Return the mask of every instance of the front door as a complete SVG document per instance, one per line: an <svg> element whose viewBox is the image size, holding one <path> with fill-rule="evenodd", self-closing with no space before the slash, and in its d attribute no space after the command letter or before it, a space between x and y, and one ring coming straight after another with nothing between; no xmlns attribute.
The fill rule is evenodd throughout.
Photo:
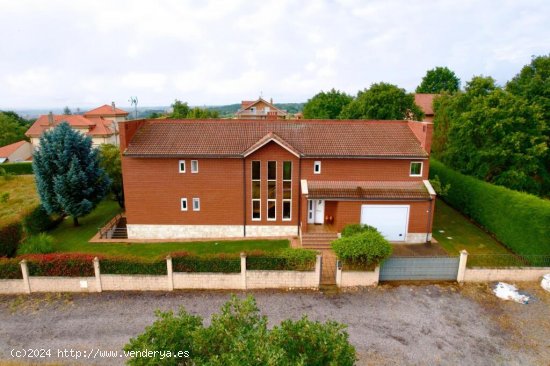
<svg viewBox="0 0 550 366"><path fill-rule="evenodd" d="M324 224L324 211L325 213L324 204L324 200L315 200L315 216L314 224Z"/></svg>

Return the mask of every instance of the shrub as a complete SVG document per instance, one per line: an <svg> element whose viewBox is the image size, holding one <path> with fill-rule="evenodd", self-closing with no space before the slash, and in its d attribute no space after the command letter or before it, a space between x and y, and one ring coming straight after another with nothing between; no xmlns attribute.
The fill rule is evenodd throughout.
<svg viewBox="0 0 550 366"><path fill-rule="evenodd" d="M3 163L2 168L7 174L20 175L31 175L33 174L32 163L28 162L17 162L15 163L10 163L4 164Z"/></svg>
<svg viewBox="0 0 550 366"><path fill-rule="evenodd" d="M13 257L17 250L19 244L22 238L22 228L21 223L18 221L0 227L0 257L6 256L9 257Z"/></svg>
<svg viewBox="0 0 550 366"><path fill-rule="evenodd" d="M11 259L4 259L0 258L0 279L22 279L22 273L21 268L19 264L20 260L15 258Z"/></svg>
<svg viewBox="0 0 550 366"><path fill-rule="evenodd" d="M173 272L206 272L229 273L238 273L241 271L240 260L240 254L220 254L199 256L184 252L177 252L172 254Z"/></svg>
<svg viewBox="0 0 550 366"><path fill-rule="evenodd" d="M17 250L17 255L28 254L46 254L54 252L53 246L54 238L46 233L40 233L40 234L33 236L28 237L22 242Z"/></svg>
<svg viewBox="0 0 550 366"><path fill-rule="evenodd" d="M113 257L111 258L106 258L101 260L100 265L102 274L133 274L156 275L167 275L167 268L165 260L144 260L139 258L127 257Z"/></svg>
<svg viewBox="0 0 550 366"><path fill-rule="evenodd" d="M173 312L156 312L157 320L141 334L131 339L124 348L125 352L136 351L137 355L127 361L131 365L249 365L331 365L352 366L355 361L355 349L349 342L345 326L334 322L323 323L310 321L305 317L297 321L287 320L269 330L267 317L261 315L253 297L241 300L232 295L232 299L222 306L221 312L213 315L210 323L205 328L203 318L189 314L182 306L176 316ZM153 353L154 357L139 357L138 351L164 351L169 350L188 350L187 356L182 352L181 357L162 357L161 352Z"/></svg>
<svg viewBox="0 0 550 366"><path fill-rule="evenodd" d="M550 255L550 201L529 194L511 190L506 188L481 181L454 171L433 158L430 163L430 176L438 175L443 184L450 184L447 194L444 198L450 205L471 218L487 230L494 234L496 238L517 254L524 255Z"/></svg>
<svg viewBox="0 0 550 366"><path fill-rule="evenodd" d="M368 231L376 231L378 230L374 227L369 225L363 224L350 224L345 226L342 230L341 235L343 237L347 237Z"/></svg>
<svg viewBox="0 0 550 366"><path fill-rule="evenodd" d="M38 205L40 206L35 207L31 212L24 216L22 222L25 233L29 235L34 235L48 230L54 227L60 220L53 220L52 218L46 211L42 205Z"/></svg>
<svg viewBox="0 0 550 366"><path fill-rule="evenodd" d="M53 253L49 254L33 254L20 256L28 261L29 274L32 276L56 276L79 277L89 277L94 276L93 261L95 256L90 254L70 253Z"/></svg>
<svg viewBox="0 0 550 366"><path fill-rule="evenodd" d="M392 246L377 230L368 230L357 234L337 239L332 244L332 248L336 254L345 264L355 268L367 269L377 264L391 255L392 251Z"/></svg>
<svg viewBox="0 0 550 366"><path fill-rule="evenodd" d="M247 254L247 270L289 270L308 271L314 269L316 258L316 252L311 250L294 248L287 248L280 251L267 253L260 251L254 251Z"/></svg>

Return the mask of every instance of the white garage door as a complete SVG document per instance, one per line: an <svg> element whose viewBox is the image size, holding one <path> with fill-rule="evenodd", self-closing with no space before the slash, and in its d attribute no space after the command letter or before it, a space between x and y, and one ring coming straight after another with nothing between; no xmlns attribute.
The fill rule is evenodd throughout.
<svg viewBox="0 0 550 366"><path fill-rule="evenodd" d="M377 228L388 241L405 241L407 233L409 210L409 205L362 205L361 210L361 224L367 224Z"/></svg>

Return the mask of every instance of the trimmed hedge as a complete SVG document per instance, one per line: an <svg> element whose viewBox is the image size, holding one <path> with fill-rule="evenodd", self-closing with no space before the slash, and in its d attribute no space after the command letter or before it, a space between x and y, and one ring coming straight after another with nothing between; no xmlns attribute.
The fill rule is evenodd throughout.
<svg viewBox="0 0 550 366"><path fill-rule="evenodd" d="M311 250L296 248L288 248L280 251L266 253L261 251L254 251L247 254L247 270L286 270L309 271L314 269L316 258L316 252Z"/></svg>
<svg viewBox="0 0 550 366"><path fill-rule="evenodd" d="M25 233L29 235L35 235L49 230L56 226L61 220L53 220L52 218L46 211L42 205L39 205L36 207L26 215L22 218L22 223Z"/></svg>
<svg viewBox="0 0 550 366"><path fill-rule="evenodd" d="M345 264L355 269L370 269L374 266L390 256L393 248L389 242L376 230L369 229L357 234L345 237L344 236L332 242L332 248L336 254Z"/></svg>
<svg viewBox="0 0 550 366"><path fill-rule="evenodd" d="M239 273L241 269L240 262L240 254L216 254L199 256L184 252L177 252L172 254L172 263L174 272L196 272L235 273Z"/></svg>
<svg viewBox="0 0 550 366"><path fill-rule="evenodd" d="M0 257L13 257L17 250L19 244L22 238L22 227L21 222L17 221L0 227Z"/></svg>
<svg viewBox="0 0 550 366"><path fill-rule="evenodd" d="M31 162L18 162L14 163L10 163L2 164L2 168L4 169L6 173L10 174L19 175L30 175L34 174L33 171Z"/></svg>
<svg viewBox="0 0 550 366"><path fill-rule="evenodd" d="M550 255L550 201L529 194L516 191L484 182L475 178L461 174L447 167L440 162L432 158L430 164L430 176L438 175L443 184L451 184L444 200L459 211L468 216L494 235L500 241L517 254L524 255Z"/></svg>
<svg viewBox="0 0 550 366"><path fill-rule="evenodd" d="M131 275L135 274L154 275L167 275L166 259L150 261L137 258L127 257L114 257L112 258L103 258L100 262L100 268L101 274L126 274Z"/></svg>
<svg viewBox="0 0 550 366"><path fill-rule="evenodd" d="M342 230L341 235L343 237L347 237L355 235L361 233L369 231L376 231L378 230L374 227L369 225L363 224L350 224L345 226Z"/></svg>
<svg viewBox="0 0 550 366"><path fill-rule="evenodd" d="M0 259L0 279L22 279L22 273L21 268L19 262L21 260L13 258L15 259Z"/></svg>
<svg viewBox="0 0 550 366"><path fill-rule="evenodd" d="M79 277L90 277L94 276L93 260L95 255L88 254L72 253L68 254L62 253L53 253L51 254L45 254L41 255L37 254L28 255L24 255L18 258L26 259L28 263L29 275L32 276L56 276Z"/></svg>

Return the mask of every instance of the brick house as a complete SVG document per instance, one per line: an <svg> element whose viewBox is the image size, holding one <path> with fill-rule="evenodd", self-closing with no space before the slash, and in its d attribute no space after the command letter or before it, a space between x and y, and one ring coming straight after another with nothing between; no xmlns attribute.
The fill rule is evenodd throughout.
<svg viewBox="0 0 550 366"><path fill-rule="evenodd" d="M433 100L439 95L435 94L430 94L418 93L414 95L415 99L415 105L416 103L425 114L424 121L433 122L434 116L433 104Z"/></svg>
<svg viewBox="0 0 550 366"><path fill-rule="evenodd" d="M269 103L261 97L254 101L241 101L241 107L236 113L236 119L249 119L260 120L271 119L269 120L286 119L289 114L284 110L282 110L274 106L272 98Z"/></svg>
<svg viewBox="0 0 550 366"><path fill-rule="evenodd" d="M336 234L347 224L361 222L376 226L390 241L416 243L430 241L435 198L435 193L428 180L432 124L428 122L404 121L343 121L303 120L299 121L195 120L134 120L120 123L120 133L128 234L129 239L160 239L214 237L269 237L307 235L320 230Z"/></svg>

